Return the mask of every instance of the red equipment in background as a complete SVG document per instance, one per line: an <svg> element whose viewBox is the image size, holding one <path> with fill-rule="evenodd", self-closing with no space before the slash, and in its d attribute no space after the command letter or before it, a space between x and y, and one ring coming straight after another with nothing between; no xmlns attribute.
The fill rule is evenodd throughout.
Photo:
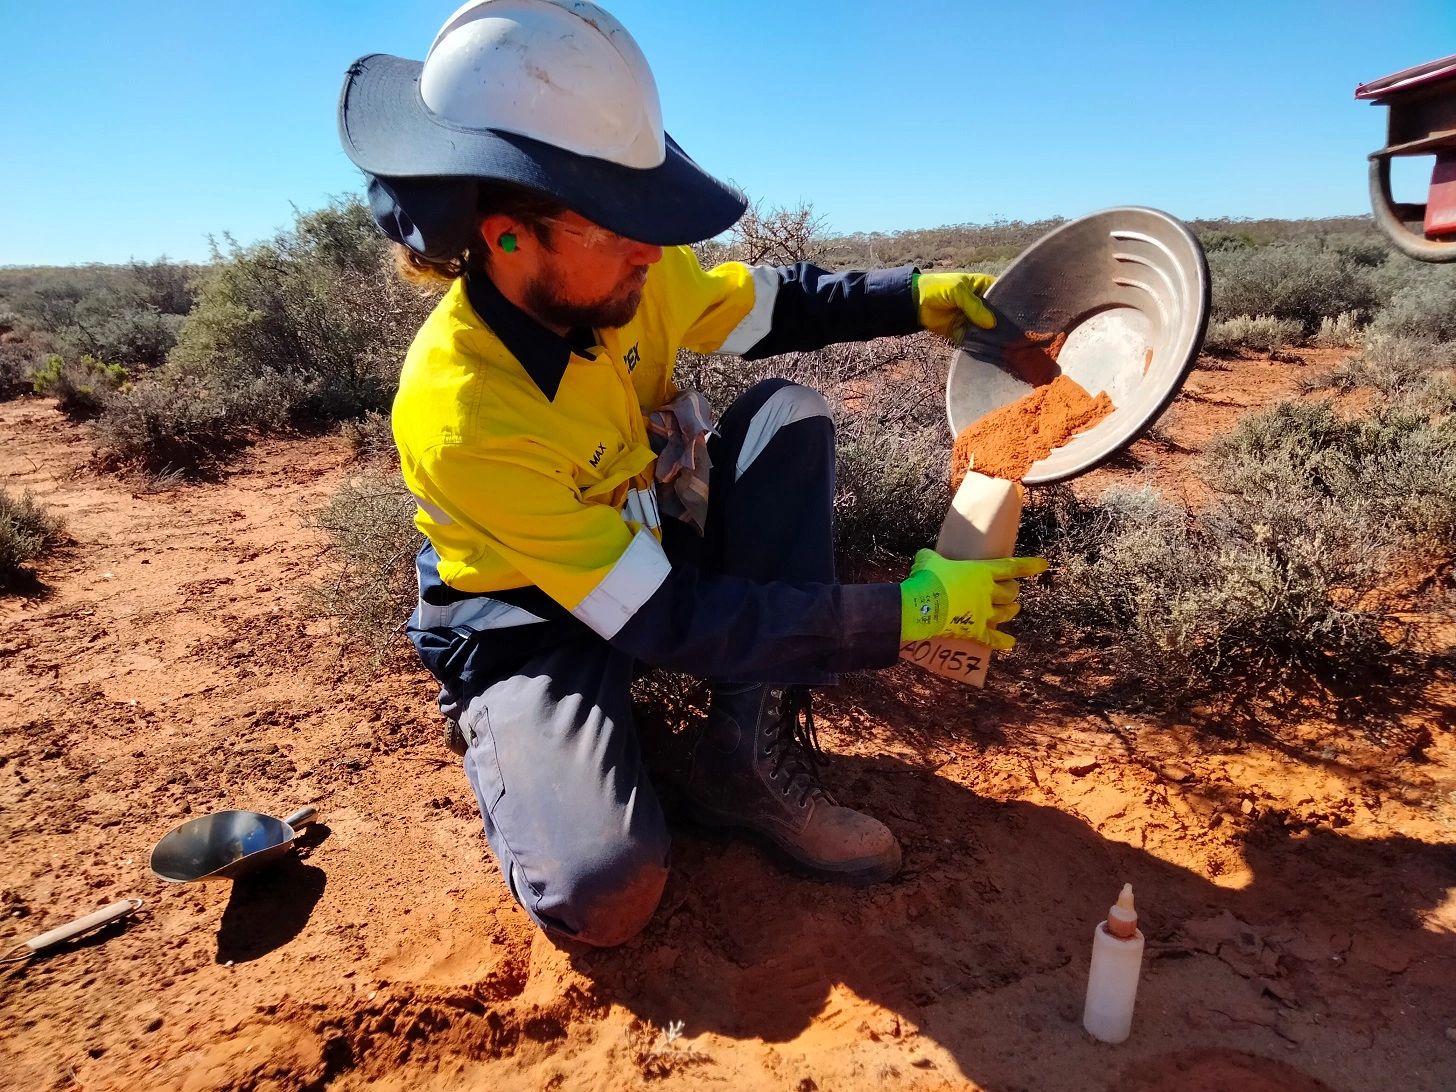
<svg viewBox="0 0 1456 1092"><path fill-rule="evenodd" d="M1370 194L1375 221L1401 251L1422 261L1456 261L1456 55L1426 63L1356 87L1355 96L1389 108L1386 146L1370 155ZM1436 160L1426 204L1395 203L1390 182L1392 157L1433 154Z"/></svg>

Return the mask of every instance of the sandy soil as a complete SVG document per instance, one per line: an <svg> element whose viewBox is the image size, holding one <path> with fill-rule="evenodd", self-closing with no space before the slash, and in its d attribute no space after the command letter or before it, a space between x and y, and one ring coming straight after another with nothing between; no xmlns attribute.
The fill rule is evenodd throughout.
<svg viewBox="0 0 1456 1092"><path fill-rule="evenodd" d="M1215 709L1193 717L1109 714L1084 676L1014 656L997 664L987 692L965 692L904 665L824 698L820 720L835 791L887 820L904 842L907 866L894 882L868 890L842 890L785 874L752 847L681 831L666 900L646 933L621 950L569 954L544 941L510 900L486 849L465 779L441 745L429 678L406 663L378 670L347 654L306 602L323 546L302 521L352 470L339 440L261 443L223 481L150 493L88 468L86 434L41 400L0 404L0 485L31 488L67 518L77 545L40 566L37 585L0 599L0 833L9 849L0 882L0 939L12 943L120 897L144 897L141 916L0 976L0 1059L12 1089L359 1089L532 1088L931 1089L1306 1092L1456 1088L1456 760L1450 690L1432 688L1383 744L1319 719L1246 731ZM247 880L173 888L149 875L149 846L177 821L229 806L284 813L308 802L322 811L299 856ZM1297 365L1254 360L1196 374L1161 434L1099 477L1145 477L1177 492L1198 449L1245 411L1291 390ZM1125 879L1136 885L1149 945L1132 1040L1109 1048L1083 1034L1079 1016L1093 928Z"/></svg>

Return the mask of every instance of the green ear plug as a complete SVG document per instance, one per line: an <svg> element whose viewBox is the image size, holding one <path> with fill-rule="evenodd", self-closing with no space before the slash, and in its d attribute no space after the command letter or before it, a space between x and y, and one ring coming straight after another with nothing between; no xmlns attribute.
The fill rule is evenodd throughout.
<svg viewBox="0 0 1456 1092"><path fill-rule="evenodd" d="M515 235L511 233L506 233L501 236L499 240L501 249L506 253L514 252L517 246L517 241Z"/></svg>

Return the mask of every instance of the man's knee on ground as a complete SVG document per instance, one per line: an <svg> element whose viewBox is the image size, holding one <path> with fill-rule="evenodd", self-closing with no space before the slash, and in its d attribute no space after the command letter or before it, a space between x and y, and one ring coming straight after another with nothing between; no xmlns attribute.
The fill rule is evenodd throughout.
<svg viewBox="0 0 1456 1092"><path fill-rule="evenodd" d="M667 878L666 849L664 845L659 849L648 847L624 847L623 851L604 855L564 873L552 887L550 916L570 925L572 939L598 947L610 947L625 943L645 927L659 904Z"/></svg>

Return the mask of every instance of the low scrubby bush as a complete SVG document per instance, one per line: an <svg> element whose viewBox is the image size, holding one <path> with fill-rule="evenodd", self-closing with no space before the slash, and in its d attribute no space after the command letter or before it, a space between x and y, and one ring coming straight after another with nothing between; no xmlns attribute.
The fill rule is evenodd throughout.
<svg viewBox="0 0 1456 1092"><path fill-rule="evenodd" d="M1441 370L1456 364L1456 343L1441 344L1406 338L1371 334L1365 340L1360 351L1332 369L1321 374L1301 377L1299 387L1306 391L1322 389L1350 390L1363 387L1371 388L1388 397L1419 393Z"/></svg>
<svg viewBox="0 0 1456 1092"><path fill-rule="evenodd" d="M1379 299L1370 268L1345 253L1317 241L1282 244L1256 248L1219 250L1208 254L1213 291L1212 318L1218 320L1232 319L1242 315L1266 315L1299 323L1303 331L1313 333L1325 317L1351 311L1363 316L1373 313Z"/></svg>
<svg viewBox="0 0 1456 1092"><path fill-rule="evenodd" d="M1025 588L1027 633L1084 635L1101 647L1108 666L1167 685L1216 683L1230 673L1301 671L1328 681L1338 677L1353 664L1380 660L1394 650L1381 631L1382 614L1361 604L1379 576L1383 554L1338 504L1308 500L1274 501L1266 495L1227 498L1196 514L1145 488L1110 490L1094 501L1081 500L1067 488L1043 491L1027 511L1019 552L1042 554L1051 561L1050 573Z"/></svg>
<svg viewBox="0 0 1456 1092"><path fill-rule="evenodd" d="M923 429L900 430L857 416L849 418L840 428L836 474L835 521L836 547L843 571L854 572L856 565L890 556L906 556L934 541L951 499L948 482L949 443L937 433Z"/></svg>
<svg viewBox="0 0 1456 1092"><path fill-rule="evenodd" d="M1358 314L1352 311L1345 311L1334 317L1327 316L1321 319L1319 328L1311 340L1314 345L1321 348L1357 348L1361 344L1363 335L1358 323Z"/></svg>
<svg viewBox="0 0 1456 1092"><path fill-rule="evenodd" d="M344 635L383 656L413 609L417 591L413 560L423 538L412 524L416 506L398 471L371 470L344 484L310 522L328 537L332 562L330 582L313 589L310 594L323 612L334 619Z"/></svg>
<svg viewBox="0 0 1456 1092"><path fill-rule="evenodd" d="M35 393L55 397L61 410L69 417L80 420L93 418L100 414L109 395L121 389L126 380L126 370L119 365L103 363L88 355L83 355L76 361L64 360L60 355L51 354L43 367L32 374L32 388Z"/></svg>
<svg viewBox="0 0 1456 1092"><path fill-rule="evenodd" d="M850 569L855 562L895 555L907 556L935 539L950 500L949 467L952 437L944 415L948 351L941 339L924 333L908 338L882 340L847 355L843 374L816 388L828 394L837 430L835 537L843 568Z"/></svg>
<svg viewBox="0 0 1456 1092"><path fill-rule="evenodd" d="M1423 385L1393 381L1394 396L1380 399L1361 416L1344 418L1325 401L1285 402L1246 418L1210 448L1203 475L1218 493L1196 512L1149 489L1114 489L1091 501L1062 488L1037 493L1023 524L1022 552L1044 553L1053 563L1048 576L1026 588L1028 632L1089 634L1111 663L1130 676L1207 685L1236 669L1244 679L1293 670L1331 684L1386 661L1400 646L1400 624L1383 589L1393 575L1449 555L1456 542L1456 417L1456 383L1430 380ZM1366 353L1405 352L1411 343L1375 343Z"/></svg>
<svg viewBox="0 0 1456 1092"><path fill-rule="evenodd" d="M0 586L5 586L22 574L26 565L51 551L67 540L63 521L51 513L28 492L17 497L0 488Z"/></svg>
<svg viewBox="0 0 1456 1092"><path fill-rule="evenodd" d="M1383 295L1382 305L1369 323L1369 331L1372 335L1440 342L1456 342L1456 267L1436 266L1400 256L1393 258L1381 269L1377 283Z"/></svg>
<svg viewBox="0 0 1456 1092"><path fill-rule="evenodd" d="M1424 385L1405 396L1402 401L1409 409L1429 415L1432 419L1456 417L1456 375L1448 371L1432 375L1426 381Z"/></svg>
<svg viewBox="0 0 1456 1092"><path fill-rule="evenodd" d="M193 376L174 380L144 379L106 400L105 410L96 423L97 450L105 463L132 468L153 475L171 474L194 475L211 473L234 450L246 443L250 435L245 425L259 410L245 402L246 392L226 392Z"/></svg>
<svg viewBox="0 0 1456 1092"><path fill-rule="evenodd" d="M1264 315L1254 316L1240 315L1232 318L1213 321L1209 323L1203 346L1204 350L1212 354L1228 355L1242 349L1260 352L1271 352L1281 347L1298 344L1303 340L1303 325L1297 321Z"/></svg>
<svg viewBox="0 0 1456 1092"><path fill-rule="evenodd" d="M1439 550L1456 545L1456 421L1432 416L1402 401L1379 405L1367 415L1346 419L1322 402L1285 402L1246 419L1209 449L1208 479L1218 489L1273 510L1283 503L1294 508L1329 503L1351 518L1349 548L1359 551L1392 539L1404 542L1408 553L1422 540Z"/></svg>
<svg viewBox="0 0 1456 1092"><path fill-rule="evenodd" d="M22 344L0 342L0 399L9 399L33 389L34 352Z"/></svg>
<svg viewBox="0 0 1456 1092"><path fill-rule="evenodd" d="M360 419L344 422L340 430L355 459L367 461L393 461L398 457L392 431L391 418L388 413L369 411Z"/></svg>

